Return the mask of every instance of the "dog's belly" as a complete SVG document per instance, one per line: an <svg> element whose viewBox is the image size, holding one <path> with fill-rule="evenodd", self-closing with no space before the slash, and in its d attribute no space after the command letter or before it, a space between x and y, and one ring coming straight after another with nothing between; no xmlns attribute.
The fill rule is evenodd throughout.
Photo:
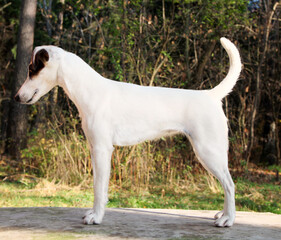
<svg viewBox="0 0 281 240"><path fill-rule="evenodd" d="M172 124L164 126L166 127L161 127L161 124L157 125L159 126L155 125L153 127L149 125L142 126L142 125L119 126L115 128L113 138L113 145L122 146L128 146L138 144L145 141L151 140L158 139L164 136L168 136L183 132L185 131L177 124Z"/></svg>

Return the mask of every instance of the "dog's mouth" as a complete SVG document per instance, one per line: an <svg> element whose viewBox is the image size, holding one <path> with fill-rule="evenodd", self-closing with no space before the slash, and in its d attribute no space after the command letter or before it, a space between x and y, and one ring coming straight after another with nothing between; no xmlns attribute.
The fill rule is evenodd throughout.
<svg viewBox="0 0 281 240"><path fill-rule="evenodd" d="M39 90L37 89L36 89L32 97L26 102L27 104L30 103L37 94Z"/></svg>

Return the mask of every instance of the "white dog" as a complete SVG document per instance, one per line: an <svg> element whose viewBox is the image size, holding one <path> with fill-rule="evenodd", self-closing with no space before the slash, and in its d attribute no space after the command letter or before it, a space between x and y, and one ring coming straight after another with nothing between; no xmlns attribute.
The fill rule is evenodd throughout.
<svg viewBox="0 0 281 240"><path fill-rule="evenodd" d="M221 227L233 225L235 217L235 194L234 185L228 169L228 131L227 120L223 111L221 101L233 88L239 76L241 69L241 63L239 53L235 45L225 38L221 38L221 42L230 57L230 69L224 80L215 88L208 90L195 90L173 89L158 87L148 87L114 81L102 77L80 58L74 54L54 46L41 46L35 48L29 68L29 75L15 97L16 101L25 104L32 104L57 85L61 86L77 107L82 120L82 126L90 145L94 174L94 204L93 209L87 212L84 217L84 224L101 224L106 207L111 164L111 157L114 145L121 146L133 145L144 141L158 138L167 135L179 133L185 134L190 140L197 156L203 166L219 180L223 187L225 195L224 209L216 215L215 225Z"/></svg>

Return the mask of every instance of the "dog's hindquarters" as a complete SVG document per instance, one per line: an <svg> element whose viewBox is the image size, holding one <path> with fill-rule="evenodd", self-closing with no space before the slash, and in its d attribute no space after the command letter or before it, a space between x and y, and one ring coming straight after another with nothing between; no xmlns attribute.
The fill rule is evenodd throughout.
<svg viewBox="0 0 281 240"><path fill-rule="evenodd" d="M223 216L222 216L216 220L215 225L221 227L228 226L232 226L235 218L235 206L234 185L228 169L228 132L227 121L220 103L211 98L209 99L205 98L201 103L197 103L193 108L193 112L196 117L196 121L193 119L187 119L186 132L188 137L193 147L195 153L198 159L207 171L209 172L217 178L223 187L225 195L224 208L222 211ZM194 123L191 126L190 123Z"/></svg>
<svg viewBox="0 0 281 240"><path fill-rule="evenodd" d="M216 220L214 225L221 227L233 225L235 218L235 189L234 184L228 169L228 132L227 121L222 108L221 106L209 106L205 107L205 116L201 117L200 125L193 127L189 136L191 142L194 150L199 160L206 169L218 179L223 187L225 196L224 209L215 216ZM230 61L230 68L228 74L220 84L214 88L206 91L206 93L214 99L214 104L220 104L219 101L229 94L236 83L240 74L241 68L241 62L239 52L235 45L225 38L221 38L221 42L229 57ZM207 105L213 102L210 100ZM214 109L217 112L213 112Z"/></svg>

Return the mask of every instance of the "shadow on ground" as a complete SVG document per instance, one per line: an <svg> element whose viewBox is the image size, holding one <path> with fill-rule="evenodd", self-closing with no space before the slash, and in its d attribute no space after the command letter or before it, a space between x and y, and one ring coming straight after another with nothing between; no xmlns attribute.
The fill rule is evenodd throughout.
<svg viewBox="0 0 281 240"><path fill-rule="evenodd" d="M107 209L103 223L100 225L83 225L82 220L82 216L87 209L69 208L56 208L52 207L48 208L0 208L0 239L125 239L206 239L281 239L281 215L266 213L237 212L236 224L230 228L216 228L213 223L215 211L168 210L152 209Z"/></svg>

